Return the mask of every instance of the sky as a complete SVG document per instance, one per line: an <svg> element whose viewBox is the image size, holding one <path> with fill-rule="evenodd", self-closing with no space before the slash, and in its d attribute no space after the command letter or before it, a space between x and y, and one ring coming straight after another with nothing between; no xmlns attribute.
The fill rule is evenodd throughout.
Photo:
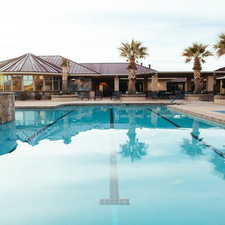
<svg viewBox="0 0 225 225"><path fill-rule="evenodd" d="M184 63L184 58L181 56L183 49L189 46L194 42L201 42L208 45L210 50L217 39L219 33L225 32L225 0L172 0L168 1L164 0L140 0L136 1L128 0L65 0L61 1L55 0L8 0L1 2L0 27L0 60L19 56L26 53L32 53L36 55L61 55L69 58L77 62L123 62L126 60L119 56L118 48L122 42L130 41L133 39L143 42L144 46L148 47L149 56L142 61L144 65L151 64L152 68L163 71L191 70L193 65ZM225 66L225 56L220 58L215 56L208 58L207 63L203 65L203 70L214 70Z"/></svg>

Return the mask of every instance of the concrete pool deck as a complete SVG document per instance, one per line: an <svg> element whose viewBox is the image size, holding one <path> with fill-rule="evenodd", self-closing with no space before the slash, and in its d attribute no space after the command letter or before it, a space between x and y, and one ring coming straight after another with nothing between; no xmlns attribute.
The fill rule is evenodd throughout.
<svg viewBox="0 0 225 225"><path fill-rule="evenodd" d="M16 109L47 109L54 108L62 106L85 105L104 105L111 104L109 105L128 104L163 104L168 105L169 108L176 111L193 115L198 117L216 122L225 125L225 113L217 112L215 111L225 111L225 105L216 104L212 102L202 102L204 101L189 102L182 100L176 100L175 102L171 102L171 100L156 100L134 101L125 101L106 99L101 100L91 100L87 101L87 100L80 101L56 102L49 100L43 100L21 101L16 101L15 103Z"/></svg>
<svg viewBox="0 0 225 225"><path fill-rule="evenodd" d="M201 101L195 102L185 102L185 100L182 104L178 105L169 105L168 107L173 110L188 114L205 119L219 123L225 125L225 113L217 112L218 111L225 111L225 105L216 104L212 102L205 102Z"/></svg>
<svg viewBox="0 0 225 225"><path fill-rule="evenodd" d="M93 100L73 101L61 101L41 100L36 100L28 101L30 100L24 101L16 101L15 104L16 109L25 109L44 108L53 108L63 106L90 105L104 105L111 104L109 105L128 104L166 104L166 105L175 103L171 103L171 100L154 100L134 101L125 101L106 99L102 99L104 100ZM178 100L177 99L176 104L180 104L184 101L182 100Z"/></svg>

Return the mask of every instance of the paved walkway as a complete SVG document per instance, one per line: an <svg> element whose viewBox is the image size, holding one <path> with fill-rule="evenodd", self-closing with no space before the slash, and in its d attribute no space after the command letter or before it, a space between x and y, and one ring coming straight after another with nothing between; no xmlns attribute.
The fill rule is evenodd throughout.
<svg viewBox="0 0 225 225"><path fill-rule="evenodd" d="M51 108L68 105L70 106L73 105L88 105L115 104L172 104L171 101L172 100L155 100L135 101L125 101L106 99L102 99L104 100L97 100L99 101L93 100L73 101L66 101L62 102L47 100L36 100L28 101L30 100L24 101L16 101L15 105L17 109L18 108ZM184 101L178 101L175 103L181 103Z"/></svg>
<svg viewBox="0 0 225 225"><path fill-rule="evenodd" d="M204 119L210 120L215 122L220 123L225 125L225 105L213 104L215 103L209 102L204 102L201 101L197 102L183 102L183 104L179 105L173 105L167 106L170 108L177 111L185 113L194 115L195 116L200 117ZM216 111L224 111L224 113L218 112Z"/></svg>

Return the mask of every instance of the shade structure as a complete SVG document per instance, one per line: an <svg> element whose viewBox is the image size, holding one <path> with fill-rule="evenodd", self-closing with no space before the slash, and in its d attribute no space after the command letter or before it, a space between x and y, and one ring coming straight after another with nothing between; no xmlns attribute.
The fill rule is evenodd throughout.
<svg viewBox="0 0 225 225"><path fill-rule="evenodd" d="M98 72L99 73L106 75L128 75L128 63L82 63L82 65L92 69ZM142 65L137 64L136 66L137 68L136 74L147 74L151 73L156 72L156 70L146 67Z"/></svg>
<svg viewBox="0 0 225 225"><path fill-rule="evenodd" d="M55 65L61 67L62 63L63 63L63 59L67 59L67 60L69 64L68 73L71 74L94 74L99 74L99 73L92 69L87 67L86 66L75 62L69 59L63 57L59 55L52 55L48 56L41 56L39 57L46 61Z"/></svg>
<svg viewBox="0 0 225 225"><path fill-rule="evenodd" d="M49 62L33 54L29 53L28 53L21 56L0 62L0 72L25 72L44 73L61 73L62 71L61 67L60 67Z"/></svg>

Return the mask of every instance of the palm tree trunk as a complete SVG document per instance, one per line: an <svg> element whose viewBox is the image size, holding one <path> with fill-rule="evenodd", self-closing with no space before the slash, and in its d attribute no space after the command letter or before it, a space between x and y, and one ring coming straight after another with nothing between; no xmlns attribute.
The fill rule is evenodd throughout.
<svg viewBox="0 0 225 225"><path fill-rule="evenodd" d="M201 80L201 68L202 70L200 59L199 57L195 57L194 62L193 71L194 69L194 93L197 94L201 93L202 86L201 83L202 83Z"/></svg>
<svg viewBox="0 0 225 225"><path fill-rule="evenodd" d="M202 86L201 83L201 75L200 70L194 70L194 93L197 94L201 93Z"/></svg>
<svg viewBox="0 0 225 225"><path fill-rule="evenodd" d="M128 94L135 94L136 92L136 70L134 69L128 69Z"/></svg>

